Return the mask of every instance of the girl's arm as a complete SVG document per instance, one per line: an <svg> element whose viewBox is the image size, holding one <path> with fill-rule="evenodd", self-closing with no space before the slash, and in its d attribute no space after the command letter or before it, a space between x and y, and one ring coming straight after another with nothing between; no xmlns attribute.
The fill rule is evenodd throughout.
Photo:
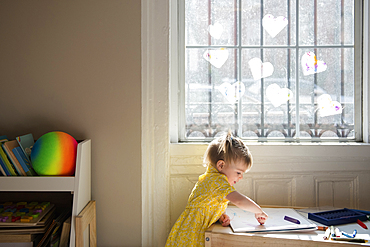
<svg viewBox="0 0 370 247"><path fill-rule="evenodd" d="M257 220L260 224L264 224L268 217L268 216L261 208L261 207L252 200L246 196L236 191L229 193L226 197L227 201L228 200L238 207L244 210L254 213Z"/></svg>

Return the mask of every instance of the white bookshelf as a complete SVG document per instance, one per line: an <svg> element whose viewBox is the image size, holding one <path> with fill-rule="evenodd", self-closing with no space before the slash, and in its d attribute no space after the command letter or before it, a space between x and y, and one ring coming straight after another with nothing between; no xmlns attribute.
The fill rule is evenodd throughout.
<svg viewBox="0 0 370 247"><path fill-rule="evenodd" d="M87 139L78 143L77 150L76 165L75 176L65 176L61 177L55 176L42 176L26 177L22 176L12 177L8 177L0 176L0 192L30 192L34 193L41 192L48 192L48 195L55 192L55 196L58 197L58 192L69 192L72 197L72 215L70 239L70 246L75 247L75 216L77 216L91 199L91 140ZM2 200L6 200L8 198L1 198ZM65 193L60 195L64 196Z"/></svg>

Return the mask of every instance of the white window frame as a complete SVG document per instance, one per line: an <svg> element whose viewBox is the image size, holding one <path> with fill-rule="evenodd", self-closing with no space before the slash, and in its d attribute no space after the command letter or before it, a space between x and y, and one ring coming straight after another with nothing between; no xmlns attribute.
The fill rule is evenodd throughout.
<svg viewBox="0 0 370 247"><path fill-rule="evenodd" d="M185 29L185 1L179 0L171 2L171 7L170 16L171 20L170 55L171 62L170 71L171 80L170 91L171 100L170 109L170 135L171 143L187 142L185 136L185 128L179 126L185 126L185 96L183 92L185 91L184 75L185 71L184 66L184 61L179 59L185 57L185 41L184 32L178 32ZM368 17L366 10L367 1L355 1L355 12L364 14L355 15L355 36L363 36L363 40L359 39L355 39L355 47L363 46L363 55L355 50L355 68L362 65L362 70L355 74L354 97L361 100L355 103L355 111L354 115L355 123L355 141L368 143L368 126L364 126L368 123L368 117L365 113L368 108L366 104L368 96L365 90L368 86L366 82L367 66L368 63L366 59L367 51L365 43L368 38L366 27L368 23L365 21ZM296 92L296 101L299 105L299 96ZM336 142L336 140L327 140L330 142ZM356 64L362 60L362 64ZM365 22L365 26L361 25ZM284 140L279 141L284 143Z"/></svg>

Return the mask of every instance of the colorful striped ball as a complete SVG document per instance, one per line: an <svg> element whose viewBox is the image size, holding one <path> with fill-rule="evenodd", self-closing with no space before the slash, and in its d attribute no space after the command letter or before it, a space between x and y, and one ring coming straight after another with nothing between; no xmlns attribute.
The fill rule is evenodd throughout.
<svg viewBox="0 0 370 247"><path fill-rule="evenodd" d="M64 132L54 131L45 134L38 139L35 143L32 149L31 154L31 160L32 166L38 175L45 176L69 176L74 175L75 171L76 162L77 146L77 141L70 135Z"/></svg>

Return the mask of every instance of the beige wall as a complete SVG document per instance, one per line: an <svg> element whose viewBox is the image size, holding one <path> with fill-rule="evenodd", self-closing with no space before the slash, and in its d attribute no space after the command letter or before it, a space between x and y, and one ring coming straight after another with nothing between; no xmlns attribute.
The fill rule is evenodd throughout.
<svg viewBox="0 0 370 247"><path fill-rule="evenodd" d="M140 22L141 18L140 1L134 0L89 0L67 1L31 0L20 1L8 0L0 0L0 135L5 134L10 138L23 134L32 133L36 139L46 132L57 130L68 132L77 139L92 138L92 198L97 201L97 216L98 246L141 246L141 113Z"/></svg>

